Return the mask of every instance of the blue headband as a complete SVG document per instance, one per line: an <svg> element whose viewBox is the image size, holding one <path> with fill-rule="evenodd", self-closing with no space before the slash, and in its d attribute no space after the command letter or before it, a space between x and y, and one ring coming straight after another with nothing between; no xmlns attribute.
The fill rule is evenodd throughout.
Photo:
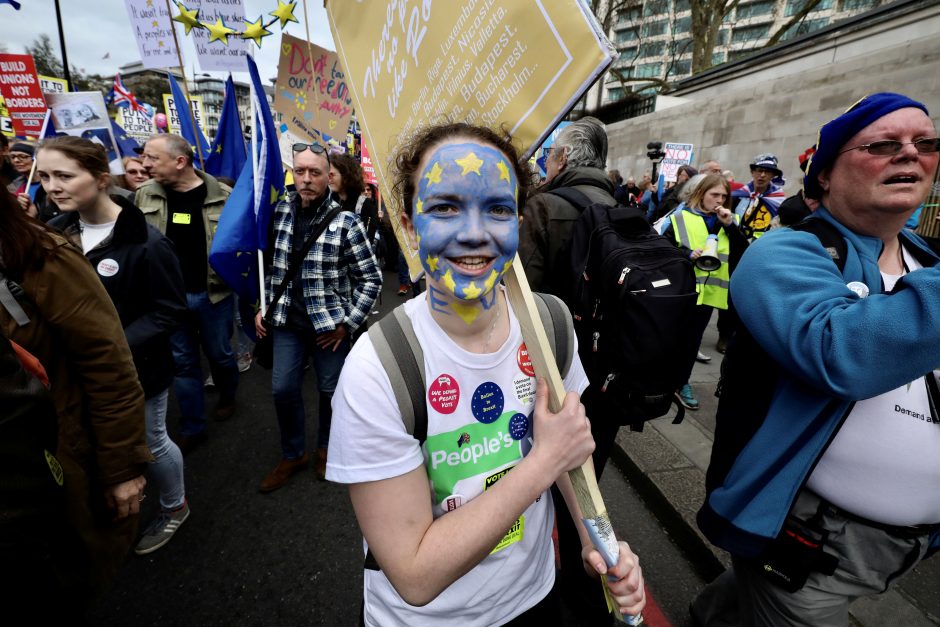
<svg viewBox="0 0 940 627"><path fill-rule="evenodd" d="M818 181L818 176L822 171L831 166L847 141L860 131L882 117L902 108L917 108L929 115L925 105L900 94L892 93L876 93L863 98L853 105L841 115L822 126L817 139L817 149L808 162L804 179L804 195L810 198L821 199L823 191Z"/></svg>

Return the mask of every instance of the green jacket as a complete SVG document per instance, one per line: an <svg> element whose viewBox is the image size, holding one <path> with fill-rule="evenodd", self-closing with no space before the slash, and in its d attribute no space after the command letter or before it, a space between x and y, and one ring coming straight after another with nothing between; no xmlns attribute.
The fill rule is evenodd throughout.
<svg viewBox="0 0 940 627"><path fill-rule="evenodd" d="M205 182L207 190L206 199L203 208L203 217L206 236L206 245L207 257L211 248L213 237L218 226L223 208L231 192L231 188L220 182L212 176L196 169L194 173ZM168 219L167 200L165 190L161 184L151 179L143 184L137 191L135 201L149 223L165 235ZM217 303L232 293L230 288L208 263L207 266L207 283L210 302Z"/></svg>

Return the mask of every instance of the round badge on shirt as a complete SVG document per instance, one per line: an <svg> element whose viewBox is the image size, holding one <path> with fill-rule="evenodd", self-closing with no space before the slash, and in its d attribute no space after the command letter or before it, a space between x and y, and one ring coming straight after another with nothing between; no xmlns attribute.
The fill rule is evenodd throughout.
<svg viewBox="0 0 940 627"><path fill-rule="evenodd" d="M498 385L493 382L484 382L477 387L473 395L471 402L471 410L474 417L479 423L488 424L495 422L503 412L504 402L504 394Z"/></svg>
<svg viewBox="0 0 940 627"><path fill-rule="evenodd" d="M102 276L107 277L111 277L117 274L120 267L117 261L113 259L107 258L102 260L101 260L97 266L97 272Z"/></svg>

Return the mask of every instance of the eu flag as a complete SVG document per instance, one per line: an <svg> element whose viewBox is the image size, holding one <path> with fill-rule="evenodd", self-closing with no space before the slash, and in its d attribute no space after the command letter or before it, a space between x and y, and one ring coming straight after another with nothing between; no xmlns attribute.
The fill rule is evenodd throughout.
<svg viewBox="0 0 940 627"><path fill-rule="evenodd" d="M266 248L273 210L283 193L284 179L277 137L273 120L256 64L251 56L246 57L252 84L251 96L256 114L254 122L255 133L252 158L247 159L234 188L224 207L209 255L209 263L239 296L247 302L257 302L259 294L258 254Z"/></svg>
<svg viewBox="0 0 940 627"><path fill-rule="evenodd" d="M112 131L120 153L122 157L140 157L135 149L140 149L139 143L133 138L127 135L126 131L112 118L111 123Z"/></svg>
<svg viewBox="0 0 940 627"><path fill-rule="evenodd" d="M233 80L230 74L226 83L225 94L219 126L212 147L211 153L205 161L205 171L214 176L224 176L234 180L238 179L247 158L244 138L242 132L238 111Z"/></svg>
<svg viewBox="0 0 940 627"><path fill-rule="evenodd" d="M169 80L174 103L178 114L179 121L180 135L190 143L193 147L197 146L197 137L203 156L209 155L209 145L197 123L194 125L193 118L190 116L189 103L172 73L168 73Z"/></svg>

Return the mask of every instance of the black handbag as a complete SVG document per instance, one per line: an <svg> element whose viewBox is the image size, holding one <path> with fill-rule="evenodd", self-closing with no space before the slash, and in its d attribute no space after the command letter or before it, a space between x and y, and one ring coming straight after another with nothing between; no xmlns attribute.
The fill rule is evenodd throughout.
<svg viewBox="0 0 940 627"><path fill-rule="evenodd" d="M288 286L299 270L300 266L313 244L338 214L342 211L342 207L336 207L325 216L323 220L316 225L300 250L294 252L289 260L284 277L275 290L273 298L262 319L262 324L265 328L265 335L259 338L254 347L253 354L253 362L265 369L269 370L273 368L273 341L271 319L275 306L283 296Z"/></svg>

